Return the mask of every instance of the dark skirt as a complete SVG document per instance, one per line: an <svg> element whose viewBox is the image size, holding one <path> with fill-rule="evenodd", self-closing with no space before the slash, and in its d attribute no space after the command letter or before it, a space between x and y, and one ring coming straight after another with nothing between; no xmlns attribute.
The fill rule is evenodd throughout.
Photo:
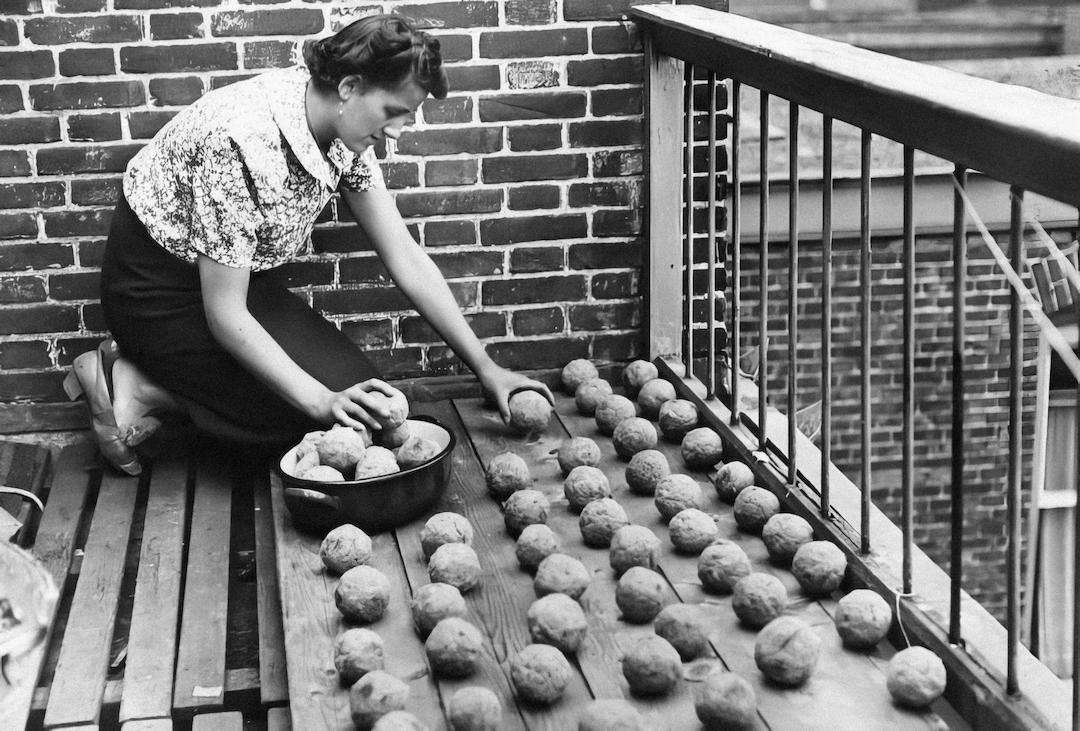
<svg viewBox="0 0 1080 731"><path fill-rule="evenodd" d="M317 423L270 390L221 347L211 333L205 317L197 267L175 256L156 244L122 195L113 216L102 268L102 304L106 323L122 354L177 398L199 431L220 439L247 444L279 445L298 440L304 433L329 425ZM251 273L247 302L248 309L270 335L299 366L334 392L370 378L379 377L377 369L355 343L283 285L281 275L271 271Z"/></svg>

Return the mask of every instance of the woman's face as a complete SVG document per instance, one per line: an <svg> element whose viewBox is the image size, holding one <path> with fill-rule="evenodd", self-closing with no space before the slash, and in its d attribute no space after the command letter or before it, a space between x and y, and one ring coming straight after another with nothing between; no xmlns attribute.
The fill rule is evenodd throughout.
<svg viewBox="0 0 1080 731"><path fill-rule="evenodd" d="M391 90L365 83L357 77L350 83L343 81L338 91L342 99L341 114L337 121L337 135L351 152L360 153L384 138L397 139L403 128L414 121L416 111L427 96L427 92L411 77Z"/></svg>

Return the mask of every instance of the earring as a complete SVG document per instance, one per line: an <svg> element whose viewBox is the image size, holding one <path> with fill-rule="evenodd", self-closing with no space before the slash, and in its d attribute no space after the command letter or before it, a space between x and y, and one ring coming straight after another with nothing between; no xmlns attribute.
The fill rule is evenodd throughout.
<svg viewBox="0 0 1080 731"><path fill-rule="evenodd" d="M343 116L343 111L344 101L339 102L338 116L339 118Z"/></svg>

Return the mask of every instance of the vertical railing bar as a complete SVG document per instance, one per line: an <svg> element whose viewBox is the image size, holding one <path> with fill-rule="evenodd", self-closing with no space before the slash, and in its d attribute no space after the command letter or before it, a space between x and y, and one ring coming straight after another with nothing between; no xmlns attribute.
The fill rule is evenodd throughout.
<svg viewBox="0 0 1080 731"><path fill-rule="evenodd" d="M733 111L730 138L730 174L732 178L732 193L730 221L732 233L732 254L729 262L732 286L732 293L730 306L732 326L729 344L730 363L731 423L737 425L740 421L739 389L740 373L741 329L741 230L741 178L739 173L741 136L740 132L741 116L741 82L732 80L730 102Z"/></svg>
<svg viewBox="0 0 1080 731"><path fill-rule="evenodd" d="M1080 503L1074 508L1073 535L1073 588L1072 647L1072 731L1080 731L1080 571L1074 568L1080 566ZM1074 453L1080 456L1080 382L1077 386L1076 415L1076 448ZM1080 495L1080 457L1075 463L1075 489ZM1080 308L1078 308L1078 329L1080 329ZM1037 546L1029 546L1029 551L1039 550Z"/></svg>
<svg viewBox="0 0 1080 731"><path fill-rule="evenodd" d="M787 402L788 442L787 446L788 464L788 485L793 488L797 483L797 422L796 418L797 404L798 287L799 279L798 257L799 253L799 236L798 219L799 197L798 144L799 105L789 101L789 129L788 133L789 155L789 169L788 284L788 355Z"/></svg>
<svg viewBox="0 0 1080 731"><path fill-rule="evenodd" d="M1020 641L1020 554L1023 422L1022 410L1023 384L1023 311L1019 293L1014 288L1010 288L1009 458L1007 505L1008 535L1007 570L1007 624L1008 644L1006 690L1011 695L1019 692L1017 658ZM1024 272L1024 254L1022 242L1022 208L1023 190L1013 185L1011 189L1010 236L1010 260L1015 272Z"/></svg>
<svg viewBox="0 0 1080 731"><path fill-rule="evenodd" d="M708 234L707 238L708 248L707 273L708 278L707 293L707 313L708 323L706 332L708 337L707 350L706 385L708 394L712 396L716 391L715 375L716 371L716 284L715 280L716 274L716 145L717 141L716 130L717 79L715 72L710 70L707 76L709 88L709 107L707 118L709 126L708 141L707 188Z"/></svg>
<svg viewBox="0 0 1080 731"><path fill-rule="evenodd" d="M694 174L694 87L695 65L687 63L685 69L684 110L685 137L684 158L684 264L685 268L684 289L685 312L684 317L684 362L687 376L693 376L693 330L694 326L693 307L694 293L693 274L694 252L694 227L693 223L694 209L693 178Z"/></svg>
<svg viewBox="0 0 1080 731"><path fill-rule="evenodd" d="M903 543L902 571L903 593L910 594L912 590L913 496L914 430L914 296L915 244L913 210L914 194L914 149L910 146L904 146L903 239L903 380L902 427L903 434L902 459L902 521Z"/></svg>
<svg viewBox="0 0 1080 731"><path fill-rule="evenodd" d="M760 137L759 150L760 176L759 239L759 277L760 297L758 387L758 407L759 451L763 453L767 452L767 412L768 396L767 385L768 363L768 278L769 271L768 256L769 187L768 153L769 139L769 92L760 91L759 118Z"/></svg>
<svg viewBox="0 0 1080 731"><path fill-rule="evenodd" d="M870 217L871 189L871 175L870 166L872 133L864 128L861 133L860 194L860 325L862 345L861 354L861 386L860 391L861 413L861 471L860 550L866 555L871 549L870 530L870 514L872 489L871 430L871 391L872 361L870 302L872 291L872 259Z"/></svg>
<svg viewBox="0 0 1080 731"><path fill-rule="evenodd" d="M833 173L833 161L832 116L823 115L823 149L822 236L822 325L821 329L822 347L822 385L820 441L821 445L821 483L820 487L821 515L827 519L830 513L831 432L832 374L831 344L832 334L832 268L833 246L832 235Z"/></svg>
<svg viewBox="0 0 1080 731"><path fill-rule="evenodd" d="M961 644L961 596L963 571L964 493L965 368L967 260L966 240L967 236L966 215L963 200L958 189L954 194L953 229L953 339L952 374L952 430L951 437L952 467L951 509L950 606L949 642L955 645ZM960 189L967 186L967 169L959 164L955 169L954 176Z"/></svg>

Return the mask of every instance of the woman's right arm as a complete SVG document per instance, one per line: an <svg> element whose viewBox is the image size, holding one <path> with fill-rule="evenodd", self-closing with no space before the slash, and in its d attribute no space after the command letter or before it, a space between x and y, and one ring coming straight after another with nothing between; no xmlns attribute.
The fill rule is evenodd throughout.
<svg viewBox="0 0 1080 731"><path fill-rule="evenodd" d="M378 423L371 415L380 409L374 405L365 405L368 391L377 390L389 394L376 379L355 385L341 392L333 392L297 365L251 314L246 305L250 272L246 269L226 266L204 255L199 255L198 264L204 309L211 333L221 346L245 368L296 408L320 422L327 424L335 422L354 427L361 423L378 430Z"/></svg>

